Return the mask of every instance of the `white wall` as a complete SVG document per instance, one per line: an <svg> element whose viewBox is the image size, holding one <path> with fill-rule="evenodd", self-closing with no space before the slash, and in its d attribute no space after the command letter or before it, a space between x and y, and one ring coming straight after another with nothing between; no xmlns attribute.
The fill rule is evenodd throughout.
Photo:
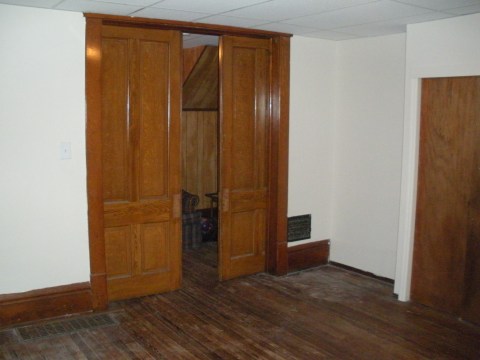
<svg viewBox="0 0 480 360"><path fill-rule="evenodd" d="M85 139L84 51L85 23L82 14L0 5L0 161L1 167L0 190L0 294L19 292L40 288L89 281L89 275L86 192ZM59 142L71 142L72 160L59 160Z"/></svg>
<svg viewBox="0 0 480 360"><path fill-rule="evenodd" d="M395 269L400 189L403 126L405 59L405 34L387 36L338 42L337 53L336 94L335 98L336 110L333 167L333 199L331 260L385 277L394 278Z"/></svg>
<svg viewBox="0 0 480 360"><path fill-rule="evenodd" d="M0 5L0 104L0 160L2 164L0 215L0 294L11 293L89 280L89 271L85 169L84 125L85 121L84 70L84 20L81 14L75 13ZM311 213L313 218L312 240L330 238L332 170L332 128L333 124L335 43L331 41L294 37L292 41L291 76L291 99L289 216ZM59 142L72 142L72 160L59 160Z"/></svg>
<svg viewBox="0 0 480 360"><path fill-rule="evenodd" d="M480 75L480 14L459 17L413 25L409 25L407 29L407 55L405 89L405 105L402 184L400 217L395 290L401 300L408 300L410 295L411 262L412 258L416 192L416 186L418 162L418 144L420 79L427 77L445 77L475 75Z"/></svg>
<svg viewBox="0 0 480 360"><path fill-rule="evenodd" d="M312 214L312 231L310 240L289 243L290 246L312 241L327 239L331 237L331 213L333 126L334 118L334 85L335 53L336 43L332 41L294 36L291 41L290 94L289 167L288 216Z"/></svg>
<svg viewBox="0 0 480 360"><path fill-rule="evenodd" d="M396 278L396 291L402 296L409 293L409 269L416 169L417 86L419 77L480 74L480 14L409 26L407 40L407 67L405 76L405 34L338 42L298 37L292 37L291 65L289 192L288 216L312 213L312 240L332 238L331 259L382 276ZM0 5L0 162L2 169L0 180L0 294L10 293L89 280L89 269L85 169L84 20L82 14ZM59 161L59 143L65 141L72 143L73 159ZM395 275L397 224L398 228L398 265ZM403 174L400 165L403 132Z"/></svg>

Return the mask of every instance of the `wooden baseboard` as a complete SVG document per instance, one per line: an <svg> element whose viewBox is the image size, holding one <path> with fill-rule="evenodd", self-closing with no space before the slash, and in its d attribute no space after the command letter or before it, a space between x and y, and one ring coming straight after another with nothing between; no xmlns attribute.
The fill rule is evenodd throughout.
<svg viewBox="0 0 480 360"><path fill-rule="evenodd" d="M327 264L329 260L330 239L329 239L288 247L288 272L291 272Z"/></svg>
<svg viewBox="0 0 480 360"><path fill-rule="evenodd" d="M384 282L391 284L394 284L394 280L389 278L383 277L373 274L373 273L362 270L346 265L332 261L330 261L329 264L340 268L360 274Z"/></svg>
<svg viewBox="0 0 480 360"><path fill-rule="evenodd" d="M85 312L92 310L92 296L91 287L89 282L85 282L48 288L13 294L0 295L0 328L16 324L37 320L55 317L69 314Z"/></svg>

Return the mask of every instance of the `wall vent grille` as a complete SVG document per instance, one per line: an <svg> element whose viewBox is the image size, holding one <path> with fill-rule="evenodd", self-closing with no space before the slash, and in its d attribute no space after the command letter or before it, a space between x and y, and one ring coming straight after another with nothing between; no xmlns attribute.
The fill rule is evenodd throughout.
<svg viewBox="0 0 480 360"><path fill-rule="evenodd" d="M109 326L117 325L117 322L108 314L97 314L97 315L77 317L75 318L58 320L50 322L19 327L15 329L20 338L25 341L31 341L41 339L49 338L62 335L70 334L84 330L87 330Z"/></svg>
<svg viewBox="0 0 480 360"><path fill-rule="evenodd" d="M307 239L311 239L311 213L306 215L294 216L288 218L288 242L290 242Z"/></svg>

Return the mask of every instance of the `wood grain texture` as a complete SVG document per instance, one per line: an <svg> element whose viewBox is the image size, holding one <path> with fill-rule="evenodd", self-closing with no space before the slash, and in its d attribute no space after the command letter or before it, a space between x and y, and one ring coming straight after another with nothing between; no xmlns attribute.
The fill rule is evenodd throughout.
<svg viewBox="0 0 480 360"><path fill-rule="evenodd" d="M264 38L269 38L279 36L291 37L293 35L286 33L274 32L256 29L251 29L229 26L199 23L186 22L169 20L135 17L90 13L84 13L85 18L100 19L105 24L120 26L134 26L138 28L144 28L165 29L174 30L191 33L195 33L213 35L219 35L246 36Z"/></svg>
<svg viewBox="0 0 480 360"><path fill-rule="evenodd" d="M219 70L218 61L218 47L214 46L206 46L195 64L188 77L184 82L183 89L183 110L218 110L218 74Z"/></svg>
<svg viewBox="0 0 480 360"><path fill-rule="evenodd" d="M288 272L292 272L322 265L328 264L329 260L330 240L321 240L299 245L292 246L288 247Z"/></svg>
<svg viewBox="0 0 480 360"><path fill-rule="evenodd" d="M272 103L270 129L269 193L269 233L266 250L267 256L267 271L274 274L283 275L287 273L288 267L287 233L288 189L288 156L289 134L289 124L290 54L290 38L284 36L272 37L272 79L271 102Z"/></svg>
<svg viewBox="0 0 480 360"><path fill-rule="evenodd" d="M133 190L128 177L133 160L130 155L130 151L128 143L129 130L125 124L128 124L130 115L125 105L129 100L129 87L130 47L132 46L126 38L121 39L115 38L103 38L102 43L102 92L101 96L102 102L102 144L103 158L109 160L102 163L103 178L103 195L105 201L128 201Z"/></svg>
<svg viewBox="0 0 480 360"><path fill-rule="evenodd" d="M205 48L205 46L195 46L197 47L188 48L184 48L182 52L183 52L183 84L190 74L193 68L194 67Z"/></svg>
<svg viewBox="0 0 480 360"><path fill-rule="evenodd" d="M86 25L86 113L87 117L86 126L86 151L87 175L88 221L90 268L91 274L90 278L92 289L92 303L94 309L101 310L107 308L106 268L103 214L104 210L103 205L102 152L102 86L101 53L102 43L101 38L102 24L100 19L87 18Z"/></svg>
<svg viewBox="0 0 480 360"><path fill-rule="evenodd" d="M218 171L218 150L217 146L218 140L218 111L182 111L182 188L189 192L199 196L199 203L196 209L204 209L210 207L210 200L204 195L207 193L213 193L218 191L217 185Z"/></svg>
<svg viewBox="0 0 480 360"><path fill-rule="evenodd" d="M105 243L108 297L110 301L174 290L180 286L181 271L180 256L180 215L174 212L180 191L180 88L181 84L180 51L180 34L175 31L102 26L102 149Z"/></svg>
<svg viewBox="0 0 480 360"><path fill-rule="evenodd" d="M418 191L411 295L414 301L462 316L467 320L480 322L480 254L479 250L480 234L480 175L480 146L478 140L480 136L480 77L463 77L461 78L448 78L426 79L422 80L422 100Z"/></svg>
<svg viewBox="0 0 480 360"><path fill-rule="evenodd" d="M8 360L21 358L140 359L369 359L478 359L480 355L478 344L480 329L457 319L420 305L399 302L392 295L392 286L360 275L330 266L325 266L282 277L261 274L217 283L216 248L208 246L186 253L184 257L184 288L178 291L119 302L111 305L110 315L118 321L119 325L83 331L68 335L21 343L13 330L0 331L0 358Z"/></svg>
<svg viewBox="0 0 480 360"><path fill-rule="evenodd" d="M221 67L220 168L221 180L220 197L221 201L220 214L220 278L228 279L265 270L265 245L267 236L268 190L269 141L271 68L271 40L223 36L221 40Z"/></svg>
<svg viewBox="0 0 480 360"><path fill-rule="evenodd" d="M135 78L139 80L138 110L141 111L141 120L139 124L138 165L138 199L145 201L155 199L160 199L168 197L170 192L169 185L169 163L179 157L179 153L174 155L169 153L169 142L179 143L179 139L172 139L169 135L169 127L180 126L180 123L174 124L168 122L180 121L179 114L169 114L169 107L175 100L169 98L170 87L179 85L175 83L170 83L169 74L179 70L170 64L179 60L173 59L170 50L170 43L178 40L173 37L155 42L150 40L144 41L139 41L139 52L140 76Z"/></svg>
<svg viewBox="0 0 480 360"><path fill-rule="evenodd" d="M87 22L87 56L86 77L87 99L87 163L89 218L89 231L91 270L91 279L94 307L98 309L105 308L107 304L105 244L103 230L103 186L101 156L102 152L101 135L102 123L101 114L102 110L101 101L101 31L103 25L124 25L126 30L134 27L146 29L175 29L183 31L219 35L243 35L268 39L272 39L272 66L271 109L272 119L269 143L270 158L269 169L269 206L267 218L268 240L266 252L268 260L268 271L278 274L287 273L288 264L286 234L287 185L288 169L288 119L289 35L256 30L188 23L182 23L150 19L143 19L96 14L86 14ZM180 99L179 89L172 89L171 99ZM173 112L177 105L173 104ZM176 176L180 177L180 169Z"/></svg>
<svg viewBox="0 0 480 360"><path fill-rule="evenodd" d="M5 327L9 325L22 323L42 319L90 311L92 310L92 297L90 283L79 283L75 284L65 285L19 293L4 295L0 295L0 328Z"/></svg>
<svg viewBox="0 0 480 360"><path fill-rule="evenodd" d="M467 216L466 253L464 279L464 289L460 316L468 321L474 322L480 326L480 145L479 141L480 137L480 76L477 76L463 80L469 84L462 84L466 89L467 94L463 104L467 119L465 122L468 127L467 133L462 148L464 156L470 160L465 166L467 169L466 176L467 182L464 178L463 186L468 185L466 218Z"/></svg>

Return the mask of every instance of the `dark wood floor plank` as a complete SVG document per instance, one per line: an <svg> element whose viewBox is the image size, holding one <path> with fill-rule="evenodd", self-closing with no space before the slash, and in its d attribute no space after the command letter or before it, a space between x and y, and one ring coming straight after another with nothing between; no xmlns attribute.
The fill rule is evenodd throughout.
<svg viewBox="0 0 480 360"><path fill-rule="evenodd" d="M353 322L340 314L336 314L320 307L317 309L313 308L308 302L294 301L300 297L294 296L290 299L284 300L289 294L283 293L284 294L275 301L273 312L283 313L283 325L297 333L301 332L303 338L307 340L311 343L327 349L338 357L359 359L359 351L365 359L374 356L388 355L397 358L412 358L412 354L406 349L399 349L399 353L395 354L395 348L394 344L389 344L388 350L371 331L355 326ZM345 349L339 348L338 344L344 341L348 341L349 347ZM266 313L271 310L262 307L259 311L262 313ZM256 304L251 304L253 308Z"/></svg>
<svg viewBox="0 0 480 360"><path fill-rule="evenodd" d="M480 343L477 331L466 331L469 326L478 331L478 327L460 322L450 316L425 307L421 305L400 303L389 296L375 299L369 294L369 287L361 275L354 274L342 273L341 277L347 276L359 278L364 286L355 285L351 287L356 294L366 292L368 296L359 306L354 306L354 313L344 306L353 301L347 299L342 303L336 301L335 305L343 308L338 312L347 314L361 326L368 324L367 317L371 317L382 322L378 325L389 336L400 335L415 346L418 350L430 355L436 352L440 354L446 353L455 354L460 357L478 355L478 350L467 346L476 341ZM438 336L434 337L430 336L431 328L434 323ZM335 274L331 279L338 280L339 276ZM399 310L392 312L392 304ZM346 289L351 285L344 284ZM470 355L468 350L474 350ZM369 282L376 282L374 279Z"/></svg>
<svg viewBox="0 0 480 360"><path fill-rule="evenodd" d="M110 305L109 314L119 324L35 341L22 341L12 328L0 331L0 359L198 359L202 360L217 359L471 359L480 359L480 328L423 306L399 302L392 296L392 285L331 266L326 266L281 277L260 274L219 283L215 243L209 243L197 250L186 252L184 259L184 288L175 292L114 303Z"/></svg>
<svg viewBox="0 0 480 360"><path fill-rule="evenodd" d="M269 354L279 354L288 358L292 358L293 354L287 350L289 346L288 342L283 343L286 332L283 327L274 326L273 324L258 317L252 315L250 311L243 309L235 303L225 298L206 293L200 297L195 293L185 299L183 305L188 306L189 303L194 305L190 307L191 311L198 312L199 316L205 316L209 323L215 324L223 332L230 333L235 337L242 340L242 343L247 344L250 349L255 349L257 356L266 356ZM308 344L300 338L293 339L296 344L295 349L298 353L298 347L307 350L306 354L314 355L318 358L322 358L326 355ZM252 339L251 334L252 328L256 330L256 337ZM189 289L184 292L187 295L193 291ZM179 295L178 302L182 301Z"/></svg>
<svg viewBox="0 0 480 360"><path fill-rule="evenodd" d="M456 333L451 331L449 326L443 327L452 338L430 337L431 325L428 318L420 317L420 322L410 315L415 305L399 303L391 297L382 297L376 298L369 294L368 285L361 276L363 287L354 287L343 283L342 292L351 287L353 292L340 295L343 301L338 301L338 293L336 301L322 301L323 295L329 293L328 283L322 285L323 278L315 276L316 282L315 286L308 286L307 289L315 289L322 288L326 291L318 292L319 296L310 293L308 297L303 294L302 298L314 299L315 304L332 312L350 319L357 326L374 332L380 337L396 342L406 340L402 346L411 347L425 356L430 356L436 352L442 353L451 351L450 344L456 349L463 351L463 347L455 345L461 344L461 339L455 339ZM423 336L425 340L418 347L418 339ZM302 283L309 281L307 275ZM398 311L392 311L392 306L396 307ZM332 300L330 294L326 298ZM440 325L437 330L443 330ZM464 356L462 352L457 356ZM475 341L471 339L467 341Z"/></svg>

